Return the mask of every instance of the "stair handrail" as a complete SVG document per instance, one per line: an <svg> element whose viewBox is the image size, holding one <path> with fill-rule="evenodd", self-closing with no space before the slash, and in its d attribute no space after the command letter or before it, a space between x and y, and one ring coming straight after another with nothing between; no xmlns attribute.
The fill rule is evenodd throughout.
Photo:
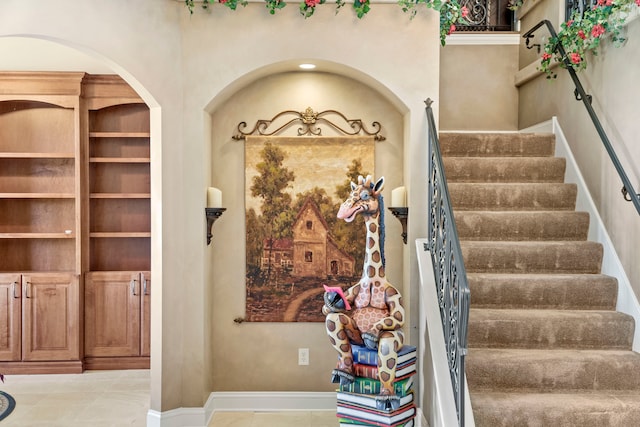
<svg viewBox="0 0 640 427"><path fill-rule="evenodd" d="M562 59L565 69L568 71L575 86L574 93L576 100L582 101L611 160L623 184L621 191L625 200L633 203L639 215L640 213L640 195L635 190L618 158L608 137L592 105L592 96L587 94L560 41L554 27L550 21L546 19L541 21L525 33L523 36L528 43L534 32L544 25L546 25L552 40L556 41L552 53L558 53Z"/></svg>
<svg viewBox="0 0 640 427"><path fill-rule="evenodd" d="M433 101L429 99L425 100L428 125L428 137L430 173L428 187L428 205L429 209L428 232L428 241L424 249L429 251L431 256L446 348L448 362L458 418L460 427L465 425L465 357L467 353L467 343L470 300L470 292L459 239L454 219L451 201L446 181L439 140L431 105Z"/></svg>

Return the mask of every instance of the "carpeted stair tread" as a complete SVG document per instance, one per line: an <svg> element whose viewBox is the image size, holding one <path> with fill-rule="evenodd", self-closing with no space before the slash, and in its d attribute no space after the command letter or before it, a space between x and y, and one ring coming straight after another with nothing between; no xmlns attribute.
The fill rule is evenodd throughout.
<svg viewBox="0 0 640 427"><path fill-rule="evenodd" d="M470 396L474 412L475 424L479 427L629 427L640 426L640 392L610 393L595 393L591 392L579 393L520 393L486 392L476 393L472 392Z"/></svg>
<svg viewBox="0 0 640 427"><path fill-rule="evenodd" d="M635 325L633 318L626 314L614 311L588 310L518 309L482 309L470 308L468 340L469 347L497 348L587 348L631 349Z"/></svg>
<svg viewBox="0 0 640 427"><path fill-rule="evenodd" d="M574 240L587 240L590 215L586 212L566 211L459 211L454 214L459 238L463 240L521 241L526 240L557 240L561 241Z"/></svg>
<svg viewBox="0 0 640 427"><path fill-rule="evenodd" d="M506 156L510 157L519 156L553 156L555 149L555 140L553 134L525 133L443 133L438 136L443 157L455 156L459 157L466 156L474 157L483 156Z"/></svg>
<svg viewBox="0 0 640 427"><path fill-rule="evenodd" d="M491 211L518 210L574 210L577 191L576 184L556 183L448 183L448 187L454 212L461 210L487 210Z"/></svg>
<svg viewBox="0 0 640 427"><path fill-rule="evenodd" d="M547 182L564 182L566 160L564 158L548 157L525 158L521 157L448 157L443 159L444 167L448 182Z"/></svg>
<svg viewBox="0 0 640 427"><path fill-rule="evenodd" d="M598 274L511 274L469 273L467 276L472 297L472 307L477 308L529 308L614 310L616 306L617 294L617 281L614 277Z"/></svg>
<svg viewBox="0 0 640 427"><path fill-rule="evenodd" d="M493 391L511 391L556 392L576 390L586 391L609 390L631 390L640 391L640 354L626 350L603 350L547 349L541 350L517 349L470 348L466 360L466 371L469 376L469 388L474 391L482 390Z"/></svg>
<svg viewBox="0 0 640 427"><path fill-rule="evenodd" d="M617 279L601 274L603 249L601 244L588 241L589 215L584 212L576 212L577 185L564 182L566 159L554 157L555 137L550 134L490 133L440 133L440 142L447 182L471 293L466 370L475 422L478 427L581 427L640 426L640 354L631 351L636 323L630 315L615 311L618 287Z"/></svg>
<svg viewBox="0 0 640 427"><path fill-rule="evenodd" d="M489 241L460 241L466 272L509 273L576 273L595 274L600 273L603 251L602 245L598 243L589 241L567 241L519 242L507 241L503 242Z"/></svg>

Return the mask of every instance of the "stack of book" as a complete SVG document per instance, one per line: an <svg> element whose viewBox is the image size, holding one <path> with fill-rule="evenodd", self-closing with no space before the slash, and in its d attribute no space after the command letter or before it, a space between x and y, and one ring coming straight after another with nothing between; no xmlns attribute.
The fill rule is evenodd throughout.
<svg viewBox="0 0 640 427"><path fill-rule="evenodd" d="M355 381L348 385L340 386L337 392L337 415L340 420L340 427L376 426L387 427L413 427L416 413L413 389L413 378L416 371L416 347L405 344L398 353L396 373L396 379L394 383L395 394L400 397L400 406L396 409L384 410L378 409L376 398L381 390L381 384L378 378L378 370L377 366L378 358L377 350L371 350L362 346L352 345L354 364Z"/></svg>

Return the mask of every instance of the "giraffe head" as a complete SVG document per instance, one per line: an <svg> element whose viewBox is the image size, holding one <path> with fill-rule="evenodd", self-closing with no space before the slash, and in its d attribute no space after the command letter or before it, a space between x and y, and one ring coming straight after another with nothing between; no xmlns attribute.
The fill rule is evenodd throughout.
<svg viewBox="0 0 640 427"><path fill-rule="evenodd" d="M375 215L380 209L380 204L378 199L384 186L384 176L374 183L370 174L365 178L358 176L358 185L351 181L351 192L348 198L342 204L338 212L337 217L351 223L359 213L366 217Z"/></svg>

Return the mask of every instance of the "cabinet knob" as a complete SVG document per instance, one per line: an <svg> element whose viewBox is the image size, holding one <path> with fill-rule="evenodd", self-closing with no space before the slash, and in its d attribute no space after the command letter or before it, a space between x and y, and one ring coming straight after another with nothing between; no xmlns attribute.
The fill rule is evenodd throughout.
<svg viewBox="0 0 640 427"><path fill-rule="evenodd" d="M20 294L19 296L18 291L20 288L18 282L13 281L15 282L12 283L13 291L13 296L15 299L20 298Z"/></svg>
<svg viewBox="0 0 640 427"><path fill-rule="evenodd" d="M132 279L130 283L131 291L133 296L137 296L136 289L136 285L137 281L136 279Z"/></svg>
<svg viewBox="0 0 640 427"><path fill-rule="evenodd" d="M25 285L25 289L24 294L25 292L25 297L30 299L31 297L31 295L29 291L30 289L31 282L26 282Z"/></svg>

